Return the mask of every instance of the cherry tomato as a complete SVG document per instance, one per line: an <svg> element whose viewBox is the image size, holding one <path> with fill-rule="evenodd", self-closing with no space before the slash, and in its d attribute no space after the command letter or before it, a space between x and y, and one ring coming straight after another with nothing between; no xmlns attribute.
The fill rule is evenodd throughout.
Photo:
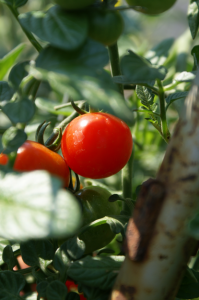
<svg viewBox="0 0 199 300"><path fill-rule="evenodd" d="M168 0L164 1L158 0L126 0L127 3L131 6L143 7L144 9L145 10L141 9L140 11L146 14L153 15L162 13L166 11L172 7L175 4L176 0Z"/></svg>
<svg viewBox="0 0 199 300"><path fill-rule="evenodd" d="M82 176L95 179L104 178L112 175L120 171L129 160L132 150L133 143L130 129L123 121L116 117L106 113L100 113L90 113L82 115L74 119L67 127L62 137L61 147L63 155L68 165L73 171Z"/></svg>
<svg viewBox="0 0 199 300"><path fill-rule="evenodd" d="M61 178L64 182L64 187L68 187L70 179L70 174L69 169L66 163L62 157L58 154L50 150L44 146L36 142L27 140L18 150L17 155L14 166L14 170L19 171L45 170L52 174L57 176ZM5 165L8 160L7 156L4 154L0 154L0 164Z"/></svg>
<svg viewBox="0 0 199 300"><path fill-rule="evenodd" d="M59 5L64 9L69 10L76 10L81 9L94 3L96 1L94 0L54 0L54 4L55 3Z"/></svg>
<svg viewBox="0 0 199 300"><path fill-rule="evenodd" d="M82 205L83 221L83 227L91 222L109 215L119 215L121 210L119 202L109 202L108 199L111 195L111 193L105 189L101 187L97 186L93 186L89 187L86 187L75 194L76 197L80 200ZM108 224L104 224L91 228L84 232L78 237L83 240L86 246L85 254L88 254L109 244L115 235L111 230Z"/></svg>
<svg viewBox="0 0 199 300"><path fill-rule="evenodd" d="M86 300L86 299L83 294L79 294L78 292L78 285L76 284L72 281L71 280L67 280L65 283L66 286L68 290L68 292L74 292L78 293L80 297L80 300Z"/></svg>
<svg viewBox="0 0 199 300"><path fill-rule="evenodd" d="M122 33L123 32L124 24L123 20L119 12L117 11L99 11L95 10L97 11L91 11L89 14L89 36L93 39L107 46L114 44L118 39Z"/></svg>

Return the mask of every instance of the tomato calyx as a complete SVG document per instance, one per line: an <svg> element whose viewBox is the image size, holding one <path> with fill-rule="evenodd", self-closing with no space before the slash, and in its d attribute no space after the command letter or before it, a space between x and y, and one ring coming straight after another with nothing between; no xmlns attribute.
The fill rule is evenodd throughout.
<svg viewBox="0 0 199 300"><path fill-rule="evenodd" d="M88 112L76 105L74 101L72 100L71 99L71 104L74 109L77 113L81 115L85 114L89 113Z"/></svg>
<svg viewBox="0 0 199 300"><path fill-rule="evenodd" d="M53 131L53 135L52 135L48 138L46 142L44 142L44 133L47 127L48 126L52 123L51 122L47 122L45 121L39 125L36 131L36 133L35 138L37 142L43 145L48 148L48 149L53 151L56 152L60 149L61 145L62 133L62 129L60 128L54 128Z"/></svg>
<svg viewBox="0 0 199 300"><path fill-rule="evenodd" d="M80 180L78 174L74 172L75 176L75 184L74 184L72 175L72 171L69 167L70 175L70 182L68 188L73 194L74 194L80 190L80 183L81 185Z"/></svg>

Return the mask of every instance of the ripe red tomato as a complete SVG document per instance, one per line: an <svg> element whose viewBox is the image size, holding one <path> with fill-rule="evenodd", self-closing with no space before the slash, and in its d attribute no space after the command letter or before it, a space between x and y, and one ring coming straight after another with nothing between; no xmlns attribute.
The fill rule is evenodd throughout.
<svg viewBox="0 0 199 300"><path fill-rule="evenodd" d="M74 119L67 127L63 135L61 146L62 153L67 163L72 170L78 174L85 177L96 179L108 177L120 171L128 161L132 152L133 142L131 132L128 126L123 121L116 117L109 114L96 112L97 113L90 113L82 115Z"/></svg>
<svg viewBox="0 0 199 300"><path fill-rule="evenodd" d="M61 178L64 182L64 187L68 187L70 179L70 174L69 169L64 159L58 154L50 150L44 146L36 142L27 140L18 150L17 155L14 166L14 170L19 171L45 170L52 174ZM7 156L4 154L0 154L0 164L5 165L8 160Z"/></svg>
<svg viewBox="0 0 199 300"><path fill-rule="evenodd" d="M79 294L78 292L78 285L76 284L72 281L71 280L67 280L65 283L66 286L68 290L68 292L74 292L78 293L80 297L80 300L86 300L86 299L83 294Z"/></svg>

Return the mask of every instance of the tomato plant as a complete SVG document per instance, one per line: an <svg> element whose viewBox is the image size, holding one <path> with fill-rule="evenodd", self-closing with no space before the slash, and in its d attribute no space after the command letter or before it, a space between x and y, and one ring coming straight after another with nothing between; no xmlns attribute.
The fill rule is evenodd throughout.
<svg viewBox="0 0 199 300"><path fill-rule="evenodd" d="M82 206L83 226L84 226L96 220L104 217L110 215L119 215L121 208L118 202L110 203L108 200L111 195L111 193L105 189L101 187L97 186L93 186L91 187L86 187L81 190L75 194L81 202ZM91 253L95 250L99 249L107 245L114 238L115 234L111 230L108 224L104 224L87 230L80 235L80 239L84 241L86 246L85 253Z"/></svg>
<svg viewBox="0 0 199 300"><path fill-rule="evenodd" d="M67 127L63 135L61 146L62 152L65 159L70 168L79 175L90 178L102 178L110 176L118 172L122 169L129 159L132 151L133 144L131 132L128 126L121 120L111 115L104 113L88 113L80 116L74 119Z"/></svg>
<svg viewBox="0 0 199 300"><path fill-rule="evenodd" d="M117 11L92 11L89 15L89 36L93 39L107 46L114 44L118 39L122 33L124 28L124 25L123 20L119 12Z"/></svg>
<svg viewBox="0 0 199 300"><path fill-rule="evenodd" d="M65 187L68 187L70 178L69 168L63 158L58 154L48 149L44 146L40 144L33 141L28 140L18 149L17 156L14 165L14 170L22 172L26 172L36 170L45 170L54 175L60 177L63 181ZM0 164L5 165L8 160L6 154L0 154Z"/></svg>
<svg viewBox="0 0 199 300"><path fill-rule="evenodd" d="M137 6L138 9L140 9L140 7L143 7L143 9L141 9L142 12L150 15L154 15L162 13L168 10L175 4L176 0L161 1L157 0L126 0L127 3L131 6Z"/></svg>
<svg viewBox="0 0 199 300"><path fill-rule="evenodd" d="M0 0L0 154L0 173L0 298L64 300L76 299L101 300L132 299L136 300L199 299L199 281L197 245L199 238L199 219L198 200L199 188L198 103L199 85L198 81L199 47L198 43L199 15L198 0L191 0L188 6L188 21L190 32L187 28L187 17L185 11L189 0L174 1L142 0L42 0ZM76 184L69 182L69 167L75 172ZM60 186L52 174L61 178L66 188ZM55 152L59 151L61 138L63 157ZM80 186L77 173L84 177ZM35 133L38 143L33 142Z"/></svg>
<svg viewBox="0 0 199 300"><path fill-rule="evenodd" d="M55 3L59 5L64 9L69 10L78 10L90 5L93 3L94 3L95 0L75 0L77 1L69 0L54 0L54 4Z"/></svg>

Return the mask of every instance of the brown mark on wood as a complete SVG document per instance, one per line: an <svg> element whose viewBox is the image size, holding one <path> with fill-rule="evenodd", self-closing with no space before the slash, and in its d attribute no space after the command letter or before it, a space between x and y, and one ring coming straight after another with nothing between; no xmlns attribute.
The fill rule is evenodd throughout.
<svg viewBox="0 0 199 300"><path fill-rule="evenodd" d="M178 181L193 181L198 178L197 177L196 175L188 175L190 176L183 177L178 179Z"/></svg>
<svg viewBox="0 0 199 300"><path fill-rule="evenodd" d="M162 260L168 259L168 256L167 255L159 254L159 259Z"/></svg>
<svg viewBox="0 0 199 300"><path fill-rule="evenodd" d="M174 160L174 156L178 154L178 150L174 147L172 147L172 148L169 155L168 160L169 165L172 165Z"/></svg>
<svg viewBox="0 0 199 300"><path fill-rule="evenodd" d="M130 286L122 284L121 283L120 289L121 293L125 296L125 299L132 300L136 299L134 297L136 292L136 288L134 286Z"/></svg>
<svg viewBox="0 0 199 300"><path fill-rule="evenodd" d="M145 259L149 244L151 240L155 233L154 228L165 197L165 189L164 184L154 179L150 179L142 185L138 199L135 206L133 217L129 221L127 229L125 245L126 251L129 257L133 261L141 261Z"/></svg>

